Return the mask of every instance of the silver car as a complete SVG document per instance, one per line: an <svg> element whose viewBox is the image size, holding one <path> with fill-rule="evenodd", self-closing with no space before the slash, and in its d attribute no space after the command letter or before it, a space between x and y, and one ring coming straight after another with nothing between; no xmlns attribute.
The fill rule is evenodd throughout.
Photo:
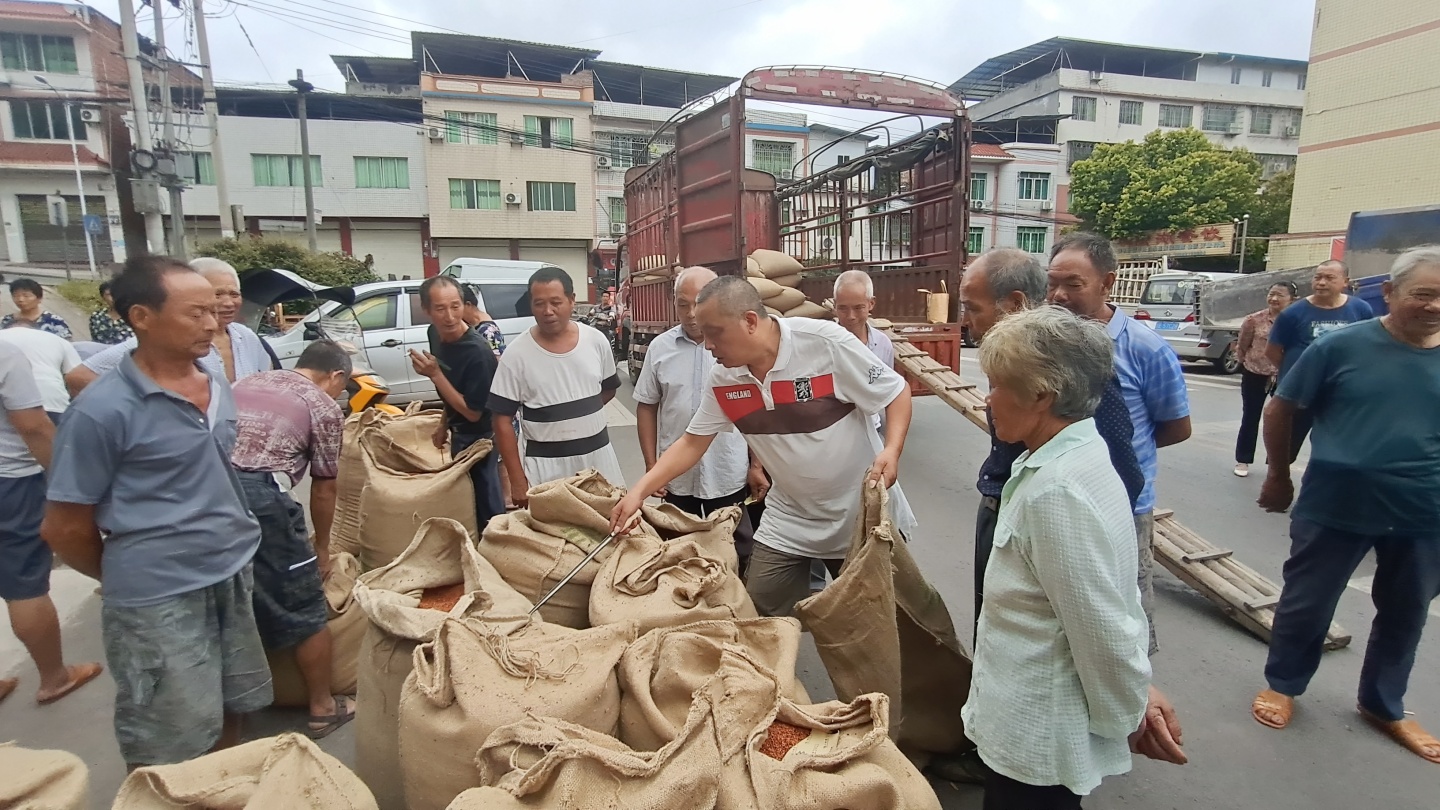
<svg viewBox="0 0 1440 810"><path fill-rule="evenodd" d="M1133 317L1155 330L1175 352L1182 361L1207 361L1226 374L1238 373L1240 366L1235 347L1236 341L1232 332L1201 329L1199 311L1199 294L1202 286L1214 280L1234 277L1234 273L1188 272L1155 273L1147 282Z"/></svg>

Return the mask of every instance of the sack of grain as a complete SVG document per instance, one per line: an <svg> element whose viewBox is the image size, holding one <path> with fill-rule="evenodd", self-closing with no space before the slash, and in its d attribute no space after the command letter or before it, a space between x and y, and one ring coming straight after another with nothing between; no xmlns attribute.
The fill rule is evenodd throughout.
<svg viewBox="0 0 1440 810"><path fill-rule="evenodd" d="M362 523L360 528L359 555L363 568L368 571L387 564L404 549L424 518L441 517L457 520L471 535L478 535L473 486L469 474L471 468L492 451L491 441L477 441L451 461L433 469L425 469L425 456L416 453L414 445L406 443L419 437L411 437L403 440L373 427L361 432L359 440L367 466L367 481L362 498ZM427 436L421 443L433 446Z"/></svg>
<svg viewBox="0 0 1440 810"><path fill-rule="evenodd" d="M766 305L775 307L787 314L793 309L807 302L805 294L796 288L781 287L779 293L765 301Z"/></svg>
<svg viewBox="0 0 1440 810"><path fill-rule="evenodd" d="M646 533L616 539L614 550L598 572L590 591L589 618L592 626L632 621L638 625L642 633L658 627L666 627L698 621L755 618L758 614L737 572L720 559L708 555L694 540L665 541Z"/></svg>
<svg viewBox="0 0 1440 810"><path fill-rule="evenodd" d="M784 313L784 317L791 318L800 317L822 319L829 319L833 317L833 313L828 309L821 305L808 301L804 302L788 310Z"/></svg>
<svg viewBox="0 0 1440 810"><path fill-rule="evenodd" d="M768 314L773 317L783 317L784 313L779 310L769 306L766 306L765 309Z"/></svg>
<svg viewBox="0 0 1440 810"><path fill-rule="evenodd" d="M765 249L759 249L752 252L750 258L756 262L765 277L771 279L797 274L803 272L804 268L800 261L782 252Z"/></svg>
<svg viewBox="0 0 1440 810"><path fill-rule="evenodd" d="M884 489L863 488L863 513L839 577L828 588L796 605L795 615L812 634L840 700L853 700L866 693L880 692L889 696L895 719L890 731L903 751L921 761L928 754L952 753L974 747L965 736L960 712L969 690L971 661L955 632L951 617L940 595L925 581L904 542L900 542L889 516L888 497Z"/></svg>
<svg viewBox="0 0 1440 810"><path fill-rule="evenodd" d="M746 263L746 276L750 278L766 278L758 263L752 258L747 258Z"/></svg>
<svg viewBox="0 0 1440 810"><path fill-rule="evenodd" d="M643 504L641 508L642 523L663 540L693 540L710 556L724 561L729 569L738 573L738 557L733 536L745 515L740 506L726 507L712 511L704 518L689 513L672 504L664 503L657 506Z"/></svg>
<svg viewBox="0 0 1440 810"><path fill-rule="evenodd" d="M592 469L569 478L557 480L530 489L529 508L494 517L485 528L479 550L509 584L534 603L546 594L609 534L609 514L624 493ZM596 574L614 549L613 543L586 566L539 611L546 621L578 629L589 627L589 591Z"/></svg>
<svg viewBox="0 0 1440 810"><path fill-rule="evenodd" d="M619 739L636 750L656 750L674 740L686 722L692 704L693 694L717 673L726 646L742 647L774 675L780 694L804 705L810 701L795 673L801 632L799 623L793 618L759 618L733 621L709 621L653 630L641 636L621 657L618 670L621 694Z"/></svg>
<svg viewBox="0 0 1440 810"><path fill-rule="evenodd" d="M171 810L181 807L197 810L262 810L303 807L318 810L376 810L377 803L363 782L340 762L303 735L290 733L264 738L219 751L182 763L138 768L126 778L113 805L114 810Z"/></svg>
<svg viewBox="0 0 1440 810"><path fill-rule="evenodd" d="M772 281L762 277L757 278L747 278L747 280L757 291L763 300L767 300L779 295L784 288Z"/></svg>
<svg viewBox="0 0 1440 810"><path fill-rule="evenodd" d="M770 280L782 287L793 288L798 288L802 279L802 275L798 273L792 275L782 276Z"/></svg>
<svg viewBox="0 0 1440 810"><path fill-rule="evenodd" d="M39 750L20 747L13 742L0 744L0 795L0 808L42 808L46 810L84 810L89 807L89 774L85 763L78 757L68 752L55 750Z"/></svg>
<svg viewBox="0 0 1440 810"><path fill-rule="evenodd" d="M414 669L404 683L400 706L400 759L409 810L442 810L463 790L484 785L476 766L476 754L496 729L534 715L566 721L605 734L613 734L618 723L620 696L615 667L623 651L637 636L633 623L579 630L536 621L516 629L475 618L464 621L445 620L434 640L417 646L413 656Z"/></svg>
<svg viewBox="0 0 1440 810"><path fill-rule="evenodd" d="M331 636L331 695L354 695L356 691L356 672L357 660L368 622L353 598L354 583L361 572L359 561L350 553L332 553L332 570L323 587L328 609L328 626ZM274 705L288 707L308 707L308 690L297 666L293 647L288 649L267 651L274 689Z"/></svg>
<svg viewBox="0 0 1440 810"><path fill-rule="evenodd" d="M404 681L411 671L414 647L432 638L447 616L457 618L478 615L514 617L513 626L524 626L531 603L504 582L492 565L477 552L464 527L452 519L436 518L424 521L408 548L386 567L359 576L354 591L355 598L369 620L358 661L357 715L355 721L356 771L372 790L382 810L401 810L405 807L398 749L399 703Z"/></svg>
<svg viewBox="0 0 1440 810"><path fill-rule="evenodd" d="M444 466L446 458L444 449L436 449L428 437L443 420L443 411L421 411L421 402L410 403L403 415L391 415L372 408L350 416L344 423L341 453L337 479L337 498L331 538L331 551L358 554L359 548L363 493L369 477L367 462L359 441L360 434L371 427L386 433L403 446L411 447L418 464L417 472L433 471Z"/></svg>

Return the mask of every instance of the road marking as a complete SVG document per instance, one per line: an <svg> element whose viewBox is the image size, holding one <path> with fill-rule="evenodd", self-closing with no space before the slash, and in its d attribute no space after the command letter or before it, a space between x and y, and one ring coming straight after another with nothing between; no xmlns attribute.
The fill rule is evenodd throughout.
<svg viewBox="0 0 1440 810"><path fill-rule="evenodd" d="M609 427L614 428L637 425L636 416L617 399L613 399L604 407Z"/></svg>
<svg viewBox="0 0 1440 810"><path fill-rule="evenodd" d="M1186 382L1187 386L1193 385L1197 386L1231 390L1238 389L1239 385L1238 381L1233 383L1216 381L1203 379L1196 379L1192 377L1186 377Z"/></svg>
<svg viewBox="0 0 1440 810"><path fill-rule="evenodd" d="M1369 595L1373 592L1372 591L1374 576L1356 577L1348 582L1348 587ZM1436 606L1432 605L1428 611L1430 615L1440 619L1440 606Z"/></svg>

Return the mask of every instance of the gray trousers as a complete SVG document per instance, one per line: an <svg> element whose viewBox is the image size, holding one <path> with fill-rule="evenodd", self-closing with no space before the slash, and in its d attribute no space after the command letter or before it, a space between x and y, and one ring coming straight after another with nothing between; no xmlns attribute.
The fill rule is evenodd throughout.
<svg viewBox="0 0 1440 810"><path fill-rule="evenodd" d="M759 614L766 617L782 617L791 615L795 604L810 595L811 589L810 581L812 558L789 554L755 541L746 580L747 589ZM844 558L820 560L834 578L838 575Z"/></svg>

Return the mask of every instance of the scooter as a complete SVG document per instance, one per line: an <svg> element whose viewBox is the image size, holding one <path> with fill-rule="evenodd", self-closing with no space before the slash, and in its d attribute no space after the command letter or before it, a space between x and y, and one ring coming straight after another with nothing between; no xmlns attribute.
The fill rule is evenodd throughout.
<svg viewBox="0 0 1440 810"><path fill-rule="evenodd" d="M341 305L319 317L301 322L305 340L329 339L339 343L351 356L353 368L341 406L346 416L371 408L387 414L400 415L401 409L386 402L390 389L383 379L370 368L363 341L363 330L352 308L356 296L351 287L325 287L308 281L290 271L278 268L247 273L241 280L242 314L245 323L260 334L265 314L278 304L294 301L332 301Z"/></svg>

